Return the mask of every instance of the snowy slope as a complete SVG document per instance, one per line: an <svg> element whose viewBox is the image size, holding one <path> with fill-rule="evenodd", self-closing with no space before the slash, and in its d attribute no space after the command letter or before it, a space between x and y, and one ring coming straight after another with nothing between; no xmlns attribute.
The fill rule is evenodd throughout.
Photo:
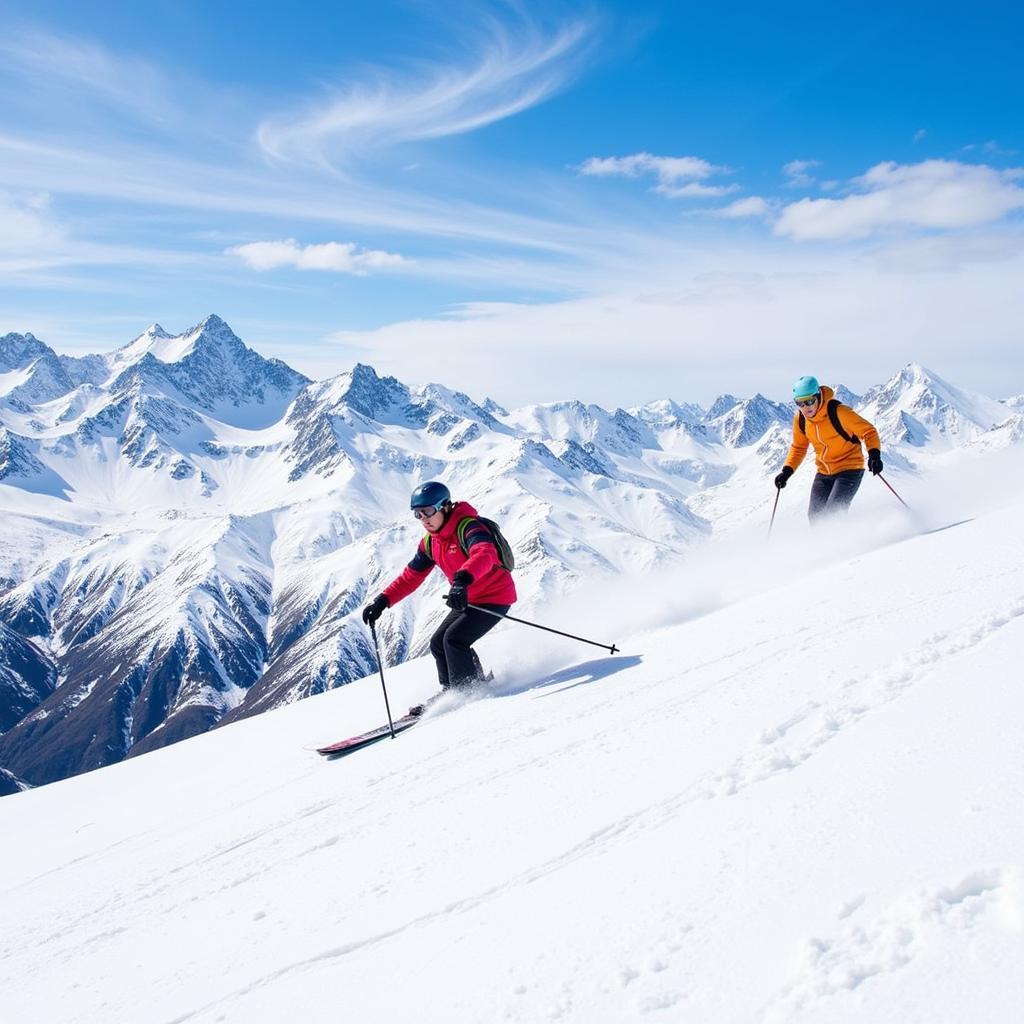
<svg viewBox="0 0 1024 1024"><path fill-rule="evenodd" d="M918 498L916 526L878 487L867 492L865 525L808 534L796 507L786 507L770 546L760 533L710 542L679 571L583 588L575 601L545 607L545 619L621 644L616 658L508 624L480 644L498 677L494 696L434 715L410 733L338 762L324 762L309 748L381 720L380 683L376 676L121 764L0 801L4 849L1 977L5 1018L66 1022L270 1022L319 1018L326 1010L362 1022L619 1022L637 1019L710 1022L1016 1022L1024 999L1024 860L1022 695L1015 666L1024 654L1024 495L972 488L966 460ZM388 672L393 708L429 695L433 669L420 659ZM1020 449L990 456L984 471L1006 481L1022 479Z"/></svg>

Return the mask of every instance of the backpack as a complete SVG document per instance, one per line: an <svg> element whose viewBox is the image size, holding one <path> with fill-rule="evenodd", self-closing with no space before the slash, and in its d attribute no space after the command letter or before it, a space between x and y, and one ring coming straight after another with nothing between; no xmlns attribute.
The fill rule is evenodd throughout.
<svg viewBox="0 0 1024 1024"><path fill-rule="evenodd" d="M508 571L512 571L515 566L515 558L511 546L502 533L497 523L485 517L477 515L463 517L458 524L456 531L458 541L463 554L468 556L469 553L465 538L468 527L475 521L482 523L490 532L495 546L497 550L501 566ZM424 540L424 546L427 556L433 560L432 551L432 536L428 533Z"/></svg>
<svg viewBox="0 0 1024 1024"><path fill-rule="evenodd" d="M838 413L838 408L841 404L838 399L832 398L827 404L827 411L829 419L834 429L839 436L849 443L854 444L860 444L860 439L855 435L848 434L841 424ZM800 431L806 435L806 421L803 413L801 412L798 417L798 423Z"/></svg>

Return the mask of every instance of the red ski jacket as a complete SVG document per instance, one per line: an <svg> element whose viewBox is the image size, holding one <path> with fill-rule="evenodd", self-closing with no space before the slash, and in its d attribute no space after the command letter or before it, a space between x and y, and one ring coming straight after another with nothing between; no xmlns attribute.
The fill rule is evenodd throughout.
<svg viewBox="0 0 1024 1024"><path fill-rule="evenodd" d="M490 530L482 523L470 524L464 535L468 553L463 553L457 535L458 524L465 518L477 516L475 508L465 502L456 502L440 531L431 536L430 555L426 551L425 538L420 541L415 556L397 577L382 591L391 606L410 594L422 584L436 565L440 568L450 582L458 571L468 572L472 578L467 590L468 602L475 604L511 605L518 599L511 573L502 566Z"/></svg>

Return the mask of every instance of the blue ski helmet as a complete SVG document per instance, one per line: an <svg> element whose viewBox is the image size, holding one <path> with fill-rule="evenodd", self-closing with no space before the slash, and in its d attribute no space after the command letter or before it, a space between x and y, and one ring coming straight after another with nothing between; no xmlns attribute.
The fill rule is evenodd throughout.
<svg viewBox="0 0 1024 1024"><path fill-rule="evenodd" d="M415 509L429 507L439 508L446 503L451 503L451 496L448 487L439 482L431 481L419 485L412 493L410 501L410 508Z"/></svg>
<svg viewBox="0 0 1024 1024"><path fill-rule="evenodd" d="M814 396L819 392L820 388L819 382L817 378L813 376L802 376L793 385L792 391L794 399L805 399Z"/></svg>

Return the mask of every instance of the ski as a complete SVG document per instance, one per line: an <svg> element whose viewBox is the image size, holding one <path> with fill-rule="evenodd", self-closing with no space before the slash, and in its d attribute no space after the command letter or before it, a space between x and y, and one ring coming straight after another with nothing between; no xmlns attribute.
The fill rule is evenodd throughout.
<svg viewBox="0 0 1024 1024"><path fill-rule="evenodd" d="M360 734L317 749L317 753L329 757L341 757L380 741L391 737L391 727L386 724ZM407 730L417 723L422 718L420 714L408 714L393 722L394 734L396 735Z"/></svg>
<svg viewBox="0 0 1024 1024"><path fill-rule="evenodd" d="M316 749L317 753L330 758L341 757L390 737L392 733L390 726L385 724L365 732ZM394 735L407 730L420 721L429 709L450 691L442 690L430 697L423 703L411 706L407 714L393 722ZM493 673L488 673L481 678L484 682L493 680Z"/></svg>

